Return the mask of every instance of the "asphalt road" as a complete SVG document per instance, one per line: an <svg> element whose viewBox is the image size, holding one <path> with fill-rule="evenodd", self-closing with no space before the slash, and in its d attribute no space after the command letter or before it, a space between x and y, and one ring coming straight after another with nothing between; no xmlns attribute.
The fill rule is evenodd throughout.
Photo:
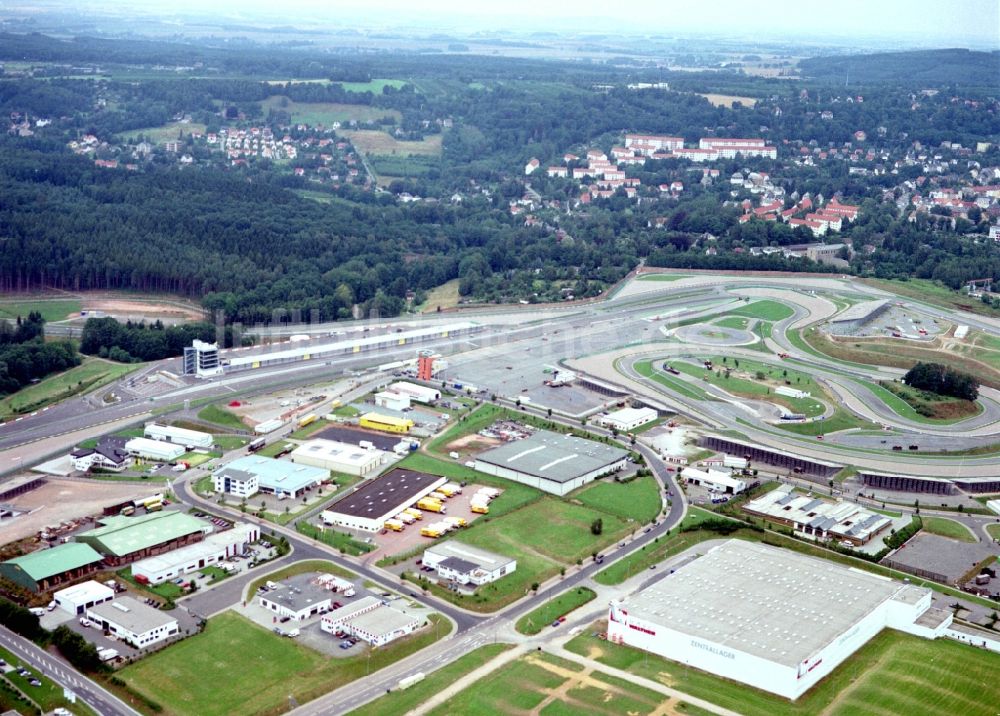
<svg viewBox="0 0 1000 716"><path fill-rule="evenodd" d="M29 641L12 632L5 627L0 626L0 645L12 652L34 669L40 672L64 688L72 690L80 700L92 707L101 716L139 716L139 712L129 706L88 678L82 675L62 659L44 651Z"/></svg>

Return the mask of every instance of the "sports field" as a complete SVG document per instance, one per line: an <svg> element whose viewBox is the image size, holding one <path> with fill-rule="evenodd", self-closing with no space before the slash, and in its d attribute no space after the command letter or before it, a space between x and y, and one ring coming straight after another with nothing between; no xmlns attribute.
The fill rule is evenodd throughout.
<svg viewBox="0 0 1000 716"><path fill-rule="evenodd" d="M630 647L613 645L590 634L604 631L607 623L599 623L568 643L569 650L659 682L748 716L897 716L901 714L961 714L965 716L995 716L1000 698L1000 681L995 676L1000 666L1000 655L945 639L931 641L886 629L794 703L772 694L714 676Z"/></svg>
<svg viewBox="0 0 1000 716"><path fill-rule="evenodd" d="M610 513L626 519L634 519L641 524L649 523L660 513L662 504L658 484L652 476L646 476L624 483L617 483L609 478L592 483L571 495L569 499L577 501L591 508Z"/></svg>
<svg viewBox="0 0 1000 716"><path fill-rule="evenodd" d="M117 675L131 687L161 705L165 715L217 716L277 713L286 710L290 697L302 703L364 676L368 667L374 671L427 646L446 633L447 629L425 628L386 647L371 651L370 659L365 655L343 659L331 659L288 638L281 637L233 613L226 613L209 620L204 632L184 640L119 671Z"/></svg>
<svg viewBox="0 0 1000 716"><path fill-rule="evenodd" d="M646 714L692 713L663 695L622 681L566 660L546 654L532 653L505 665L475 685L459 693L430 712L434 716L497 714L541 714L550 715L588 714L614 716L625 714L636 716Z"/></svg>

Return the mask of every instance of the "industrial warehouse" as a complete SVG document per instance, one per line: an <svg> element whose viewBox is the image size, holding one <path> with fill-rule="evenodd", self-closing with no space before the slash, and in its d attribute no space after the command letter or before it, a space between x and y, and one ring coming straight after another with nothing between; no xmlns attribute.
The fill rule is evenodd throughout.
<svg viewBox="0 0 1000 716"><path fill-rule="evenodd" d="M211 565L221 563L227 558L244 553L248 545L258 540L260 536L259 526L242 523L236 523L232 529L208 535L203 541L166 553L137 561L132 566L132 573L137 581L154 585L197 571Z"/></svg>
<svg viewBox="0 0 1000 716"><path fill-rule="evenodd" d="M176 460L187 452L184 446L142 437L129 439L123 446L127 453L138 458L162 462Z"/></svg>
<svg viewBox="0 0 1000 716"><path fill-rule="evenodd" d="M620 432L627 432L658 419L658 412L651 408L624 408L598 418L598 424L603 427L616 430Z"/></svg>
<svg viewBox="0 0 1000 716"><path fill-rule="evenodd" d="M308 489L318 486L330 477L328 470L306 465L299 465L268 457L252 455L238 458L230 462L213 474L213 487L216 492L233 494L238 497L250 497L258 491L273 494L280 498L296 498Z"/></svg>
<svg viewBox="0 0 1000 716"><path fill-rule="evenodd" d="M526 438L513 441L482 453L476 458L475 469L487 474L505 478L528 485L549 493L562 496L599 477L622 470L627 464L629 454L625 450L582 438L545 431L539 431Z"/></svg>
<svg viewBox="0 0 1000 716"><path fill-rule="evenodd" d="M103 556L89 545L77 543L68 543L40 550L8 560L0 564L0 576L33 592L45 591L57 586L80 578L99 570L103 560Z"/></svg>
<svg viewBox="0 0 1000 716"><path fill-rule="evenodd" d="M379 533L384 527L386 520L391 518L447 482L446 478L425 473L397 468L364 484L361 488L335 503L321 513L321 518L326 524Z"/></svg>
<svg viewBox="0 0 1000 716"><path fill-rule="evenodd" d="M941 636L951 623L952 613L931 608L931 591L775 547L739 540L730 540L711 549L625 601L612 602L609 611L608 640L646 650L678 662L795 700L886 627L931 639Z"/></svg>
<svg viewBox="0 0 1000 716"><path fill-rule="evenodd" d="M819 540L836 539L854 546L863 545L892 525L894 521L887 516L872 512L853 502L841 501L829 501L793 492L793 485L785 484L743 505L742 509L748 513L776 523L792 527L796 531Z"/></svg>
<svg viewBox="0 0 1000 716"><path fill-rule="evenodd" d="M305 442L291 453L289 459L294 463L322 468L329 471L358 476L366 476L378 471L388 460L388 454L372 446L368 448L325 439L313 439Z"/></svg>
<svg viewBox="0 0 1000 716"><path fill-rule="evenodd" d="M105 631L139 649L147 648L178 634L179 630L177 619L160 610L147 605L131 597L123 596L110 603L104 603L87 609L86 614L88 620L97 625Z"/></svg>
<svg viewBox="0 0 1000 716"><path fill-rule="evenodd" d="M201 540L204 535L212 531L212 526L185 513L177 511L163 511L135 517L117 516L104 517L98 520L100 527L77 534L74 539L90 546L104 556L105 563L110 566L119 567L149 556L160 554Z"/></svg>

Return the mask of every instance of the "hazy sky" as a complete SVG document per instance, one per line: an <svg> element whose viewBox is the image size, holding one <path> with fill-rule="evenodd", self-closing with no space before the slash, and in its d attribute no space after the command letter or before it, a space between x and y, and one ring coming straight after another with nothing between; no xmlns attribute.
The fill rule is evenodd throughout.
<svg viewBox="0 0 1000 716"><path fill-rule="evenodd" d="M161 8L187 7L207 11L218 10L246 18L257 10L270 15L279 11L293 24L298 16L315 20L357 19L359 24L395 24L414 21L439 27L554 30L565 29L612 33L618 28L632 32L669 33L718 32L729 34L794 38L806 35L812 38L828 35L840 38L883 36L946 46L990 46L1000 48L1000 0L841 0L824 3L807 3L800 0L704 0L700 2L669 0L633 0L617 3L606 0L505 0L501 3L478 0L281 0L213 0L207 3L196 0L175 0L169 4L155 3ZM126 4L113 0L105 0L109 4Z"/></svg>

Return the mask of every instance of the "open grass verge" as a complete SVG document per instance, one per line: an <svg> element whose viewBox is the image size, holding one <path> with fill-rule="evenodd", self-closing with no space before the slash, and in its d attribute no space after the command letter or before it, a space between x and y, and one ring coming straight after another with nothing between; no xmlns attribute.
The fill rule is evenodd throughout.
<svg viewBox="0 0 1000 716"><path fill-rule="evenodd" d="M396 716L409 712L452 684L460 678L482 666L514 646L509 644L491 644L478 648L428 675L420 682L404 690L396 690L350 712L352 716Z"/></svg>
<svg viewBox="0 0 1000 716"><path fill-rule="evenodd" d="M516 630L522 634L531 635L539 633L545 627L571 612L596 598L596 592L585 587L577 587L548 601L520 618L516 624Z"/></svg>
<svg viewBox="0 0 1000 716"><path fill-rule="evenodd" d="M737 308L726 311L726 314L732 316L741 316L769 321L781 321L794 315L794 310L782 303L771 300L758 300Z"/></svg>
<svg viewBox="0 0 1000 716"><path fill-rule="evenodd" d="M931 534L949 538L964 542L973 543L977 541L973 533L964 524L948 518L922 515L923 530Z"/></svg>
<svg viewBox="0 0 1000 716"><path fill-rule="evenodd" d="M37 669L23 661L8 650L0 648L0 656L10 665L16 667L22 666L31 672L31 676L27 678L20 676L15 670L0 676L0 685L5 680L11 685L24 694L44 713L49 713L56 708L64 708L81 716L90 716L96 713L90 708L81 702L72 704L65 698L63 688L54 682ZM7 700L18 701L17 697L5 694L0 690L0 702ZM41 681L41 686L31 686L28 680L33 677ZM15 707L22 704L10 704ZM27 709L23 713L30 713Z"/></svg>
<svg viewBox="0 0 1000 716"><path fill-rule="evenodd" d="M593 509L614 514L627 520L632 519L641 524L649 523L659 515L662 506L659 485L652 476L644 476L625 483L614 482L609 479L596 481L576 491L568 498Z"/></svg>
<svg viewBox="0 0 1000 716"><path fill-rule="evenodd" d="M96 358L86 358L80 365L57 374L49 376L36 384L28 386L0 400L0 419L13 415L31 412L73 396L110 384L140 366L140 364L123 364Z"/></svg>
<svg viewBox="0 0 1000 716"><path fill-rule="evenodd" d="M296 529L299 533L333 547L342 553L357 556L365 554L374 550L376 546L357 540L347 533L339 532L331 528L323 528L304 521L296 522Z"/></svg>
<svg viewBox="0 0 1000 716"><path fill-rule="evenodd" d="M672 391L680 395L697 400L712 400L711 396L701 389L669 374L664 373L654 368L654 361L642 361L634 365L636 372L643 377L651 379Z"/></svg>
<svg viewBox="0 0 1000 716"><path fill-rule="evenodd" d="M247 427L237 415L216 405L212 404L205 407L199 411L198 416L200 420L227 428L237 430L247 430Z"/></svg>
<svg viewBox="0 0 1000 716"><path fill-rule="evenodd" d="M387 646L347 659L331 659L288 638L280 637L232 612L209 619L204 632L186 639L119 671L118 675L133 690L160 703L166 716L225 716L229 714L276 714L286 709L290 698L303 703L373 672L428 646L446 633L447 629L438 627L441 618L433 615L428 626ZM248 662L255 664L260 668L248 668Z"/></svg>

